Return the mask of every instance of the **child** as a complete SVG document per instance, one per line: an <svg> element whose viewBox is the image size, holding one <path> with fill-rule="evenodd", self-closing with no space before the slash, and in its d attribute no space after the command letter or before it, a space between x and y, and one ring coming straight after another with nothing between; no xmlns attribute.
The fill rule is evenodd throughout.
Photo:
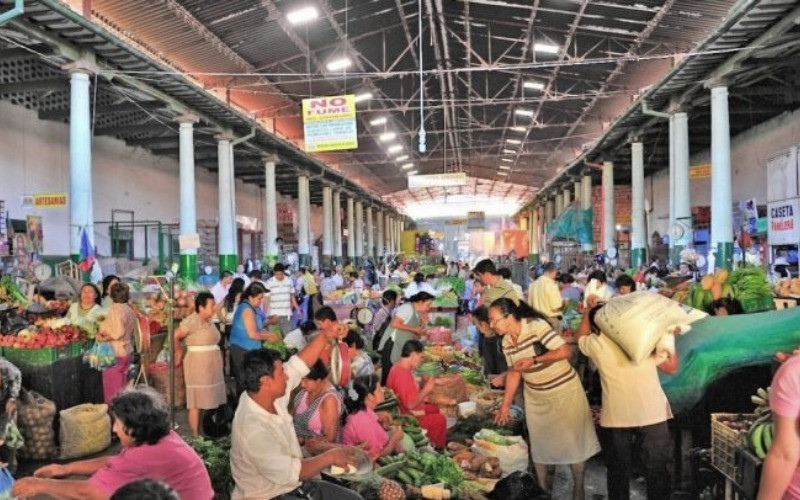
<svg viewBox="0 0 800 500"><path fill-rule="evenodd" d="M388 432L381 423L388 424L389 419L381 418L373 409L384 401L383 389L380 383L380 375L365 375L355 379L344 401L348 414L341 436L343 445L356 446L365 445L366 450L372 460L395 453L401 453L405 451L402 444L404 434L400 427L395 426Z"/></svg>

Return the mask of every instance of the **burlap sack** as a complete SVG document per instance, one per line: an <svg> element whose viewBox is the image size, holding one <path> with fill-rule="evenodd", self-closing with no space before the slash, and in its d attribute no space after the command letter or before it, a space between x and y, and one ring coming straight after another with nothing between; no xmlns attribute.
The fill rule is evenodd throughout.
<svg viewBox="0 0 800 500"><path fill-rule="evenodd" d="M445 376L447 383L443 385L437 385L431 394L431 399L435 399L439 396L445 396L454 399L456 403L468 401L469 399L466 383L461 375L456 375L452 376Z"/></svg>
<svg viewBox="0 0 800 500"><path fill-rule="evenodd" d="M53 427L53 422L56 411L55 403L45 398L40 394L33 391L23 391L20 396L18 403L18 426L25 440L25 444L19 451L19 457L37 460L52 459L55 455L55 433Z"/></svg>
<svg viewBox="0 0 800 500"><path fill-rule="evenodd" d="M68 459L86 456L105 450L111 443L111 421L106 404L82 404L59 412L60 418L60 430L59 434L60 446L60 459Z"/></svg>

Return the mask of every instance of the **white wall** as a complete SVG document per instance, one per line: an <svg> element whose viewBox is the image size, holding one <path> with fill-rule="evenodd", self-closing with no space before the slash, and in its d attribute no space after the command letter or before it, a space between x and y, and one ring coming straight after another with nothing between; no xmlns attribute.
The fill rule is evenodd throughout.
<svg viewBox="0 0 800 500"><path fill-rule="evenodd" d="M800 144L800 109L793 112L787 112L767 122L761 124L731 139L732 188L732 200L735 202L755 197L759 204L767 204L767 160L774 155L793 146ZM650 236L656 230L663 236L668 232L669 200L669 172L667 168L645 179L646 195L653 209L648 220ZM711 178L691 180L691 206L711 206ZM691 165L710 164L710 149L691 156ZM689 133L691 134L691 115ZM647 145L645 145L645 156L647 153Z"/></svg>
<svg viewBox="0 0 800 500"><path fill-rule="evenodd" d="M67 124L39 120L35 112L0 101L0 201L4 199L11 218L23 219L29 214L43 215L44 255L69 255L69 240L68 236L69 208L33 211L21 208L22 195L48 192L69 191L69 130ZM107 137L95 137L93 148L93 197L95 221L110 221L112 209L134 210L137 220L159 220L165 223L177 223L179 219L179 168L177 160L163 156L156 156L141 148L127 147L123 141ZM203 169L197 169L196 181L197 219L217 220L217 176ZM263 220L263 193L257 186L236 181L236 214ZM108 224L95 226L95 239L100 255L109 255L110 247ZM312 230L316 235L321 234L321 209L313 209L312 214ZM142 242L136 249L136 256L140 257L144 254ZM151 251L155 244L154 240L150 245Z"/></svg>

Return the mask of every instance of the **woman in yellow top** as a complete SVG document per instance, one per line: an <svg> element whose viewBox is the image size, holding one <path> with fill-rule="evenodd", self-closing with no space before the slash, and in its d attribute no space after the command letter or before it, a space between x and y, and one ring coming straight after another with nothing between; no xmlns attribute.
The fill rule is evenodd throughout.
<svg viewBox="0 0 800 500"><path fill-rule="evenodd" d="M601 450L591 418L588 402L577 374L567 360L572 355L569 347L542 316L522 301L517 306L512 299L502 298L493 302L489 309L490 324L497 334L503 336L502 347L510 370L493 383L505 383L505 394L502 405L496 416L496 423L505 424L509 421L509 411L520 383L524 383L525 414L531 442L531 454L539 484L550 492L551 486L547 479L547 465L570 465L574 479L573 500L583 500L585 461Z"/></svg>

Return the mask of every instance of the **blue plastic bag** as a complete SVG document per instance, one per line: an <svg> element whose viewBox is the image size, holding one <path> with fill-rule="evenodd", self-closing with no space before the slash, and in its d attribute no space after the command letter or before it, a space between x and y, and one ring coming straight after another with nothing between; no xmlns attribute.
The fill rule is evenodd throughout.
<svg viewBox="0 0 800 500"><path fill-rule="evenodd" d="M0 472L0 500L11 499L11 490L15 482L13 477L7 468L3 468Z"/></svg>

